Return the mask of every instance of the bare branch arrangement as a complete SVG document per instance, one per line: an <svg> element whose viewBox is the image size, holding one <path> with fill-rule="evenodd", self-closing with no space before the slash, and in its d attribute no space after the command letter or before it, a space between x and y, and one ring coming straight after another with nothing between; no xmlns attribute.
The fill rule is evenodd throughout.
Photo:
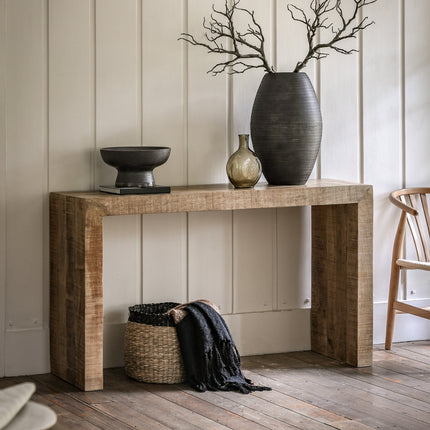
<svg viewBox="0 0 430 430"><path fill-rule="evenodd" d="M226 0L224 10L217 10L213 4L209 23L204 17L203 23L203 27L206 31L205 36L206 40L202 42L197 41L192 34L185 33L181 33L179 40L184 40L192 45L206 47L209 53L226 54L230 57L224 62L220 62L213 67L207 72L216 75L226 71L231 74L236 73L241 73L253 68L263 68L268 72L273 72L268 63L264 49L264 37L261 26L255 21L254 11L250 11L239 7L240 0L233 0L230 7L228 0ZM237 13L247 14L251 21L248 25L246 31L242 32L236 30L234 20Z"/></svg>
<svg viewBox="0 0 430 430"><path fill-rule="evenodd" d="M292 19L305 25L307 30L308 51L304 59L298 62L295 68L294 72L298 72L306 66L309 60L314 59L319 60L327 57L329 53L322 50L331 49L342 54L351 54L358 51L355 49L345 49L337 45L339 42L356 37L359 32L374 24L374 22L369 22L367 17L362 18L357 24L356 19L360 10L366 6L375 2L378 0L353 0L354 4L354 8L347 18L343 9L341 0L312 0L310 6L313 17L309 18L303 10L291 4L287 4L287 8L291 15ZM336 28L332 21L329 24L329 18L336 13L340 25ZM318 32L321 37L329 31L328 41L318 41Z"/></svg>
<svg viewBox="0 0 430 430"><path fill-rule="evenodd" d="M209 53L223 54L227 56L226 61L218 63L207 72L216 75L225 72L230 74L241 73L251 69L262 68L269 73L275 73L274 68L269 65L264 48L265 40L262 29L255 18L255 13L239 6L241 0L225 0L224 10L219 10L212 6L212 12L209 20L203 19L203 27L206 31L204 41L197 41L193 35L186 33L181 33L179 40L184 40L192 45L206 48ZM306 66L311 59L319 60L329 56L328 50L333 50L342 54L350 54L358 51L354 49L345 49L338 45L342 41L356 37L359 32L375 23L368 21L368 17L363 17L357 24L357 18L360 10L378 0L349 0L353 2L353 10L347 16L342 6L342 0L311 0L310 4L311 18L303 10L292 4L288 4L287 8L291 15L292 19L305 25L307 31L308 51L304 59L297 64L293 72L298 72ZM238 13L246 16L249 20L245 31L238 31L235 25ZM326 41L321 41L327 32L329 36ZM339 24L337 27L333 22L334 16Z"/></svg>

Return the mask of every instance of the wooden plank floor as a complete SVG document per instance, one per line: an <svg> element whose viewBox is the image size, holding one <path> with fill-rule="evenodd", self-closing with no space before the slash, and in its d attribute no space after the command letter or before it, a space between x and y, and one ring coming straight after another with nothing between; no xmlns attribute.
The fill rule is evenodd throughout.
<svg viewBox="0 0 430 430"><path fill-rule="evenodd" d="M38 385L33 400L49 405L59 415L55 430L82 429L120 430L125 429L203 429L207 430L230 429L308 429L312 430L333 429L357 430L374 428L381 429L430 430L430 342L411 342L394 345L392 351L388 352L381 346L375 346L373 367L359 369L351 367L311 352L301 352L241 358L244 373L255 382L271 386L274 390L246 395L229 392L214 392L198 393L183 385L158 385L138 383L126 377L122 368L105 370L105 390L97 392L82 392L51 375L41 375L0 379L0 389L24 381L33 381Z"/></svg>

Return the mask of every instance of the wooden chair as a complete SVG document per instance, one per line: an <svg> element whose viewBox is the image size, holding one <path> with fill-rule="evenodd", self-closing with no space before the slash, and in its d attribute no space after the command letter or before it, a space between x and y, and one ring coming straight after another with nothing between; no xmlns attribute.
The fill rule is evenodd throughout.
<svg viewBox="0 0 430 430"><path fill-rule="evenodd" d="M430 310L425 308L420 308L410 305L398 300L398 293L400 270L415 269L430 271L430 254L429 250L430 236L430 214L427 199L430 194L430 187L428 188L417 188L403 189L395 191L390 194L390 201L402 211L395 238L393 248L388 305L385 348L387 350L391 349L394 327L395 316L397 312L412 314L423 318L430 319ZM404 241L406 230L406 223L408 224L409 230L415 246L416 254L416 259L412 260L402 258Z"/></svg>

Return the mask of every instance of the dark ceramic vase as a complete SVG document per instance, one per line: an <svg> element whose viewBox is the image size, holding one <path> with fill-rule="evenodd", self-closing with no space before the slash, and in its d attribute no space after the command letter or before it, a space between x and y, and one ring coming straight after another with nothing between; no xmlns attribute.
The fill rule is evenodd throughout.
<svg viewBox="0 0 430 430"><path fill-rule="evenodd" d="M254 150L261 162L264 176L270 185L301 185L305 184L311 173L320 149L322 130L322 121L319 103L312 85L306 73L269 73L264 76L256 95L251 116L251 136Z"/></svg>

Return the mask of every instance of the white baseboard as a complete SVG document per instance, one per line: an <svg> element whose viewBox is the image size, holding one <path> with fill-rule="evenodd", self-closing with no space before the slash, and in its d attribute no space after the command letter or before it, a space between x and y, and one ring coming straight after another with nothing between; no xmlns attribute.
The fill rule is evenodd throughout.
<svg viewBox="0 0 430 430"><path fill-rule="evenodd" d="M233 338L241 355L245 356L252 355L297 351L310 349L310 309L299 309L295 310L266 312L256 313L234 314L224 316Z"/></svg>
<svg viewBox="0 0 430 430"><path fill-rule="evenodd" d="M223 315L241 355L253 355L306 350L310 350L310 309L301 309L297 310ZM123 348L125 324L104 324L104 368L123 366Z"/></svg>
<svg viewBox="0 0 430 430"><path fill-rule="evenodd" d="M5 335L5 376L14 376L49 373L50 372L49 355L49 330L46 328L33 328L31 329L20 329L6 330Z"/></svg>
<svg viewBox="0 0 430 430"><path fill-rule="evenodd" d="M409 314L399 314L396 316L393 339L393 342L401 342L421 340L426 340L430 339L430 320L422 318ZM374 325L373 344L380 344L385 343L385 336L386 322L387 306L387 302L380 302L378 303L374 303ZM430 299L423 299L421 300L411 300L404 302L414 306L423 307L430 306Z"/></svg>
<svg viewBox="0 0 430 430"><path fill-rule="evenodd" d="M296 310L223 315L241 355L253 355L297 351L310 349L310 309L300 309ZM49 373L49 330L44 327L35 329L7 330L5 334L5 376L14 376ZM394 342L398 342L430 339L430 320L425 319L406 314L401 314L396 317L394 336ZM111 324L104 323L104 368L123 366L123 348L125 323ZM374 303L374 344L385 343L386 303ZM407 302L420 306L430 306L430 299Z"/></svg>

